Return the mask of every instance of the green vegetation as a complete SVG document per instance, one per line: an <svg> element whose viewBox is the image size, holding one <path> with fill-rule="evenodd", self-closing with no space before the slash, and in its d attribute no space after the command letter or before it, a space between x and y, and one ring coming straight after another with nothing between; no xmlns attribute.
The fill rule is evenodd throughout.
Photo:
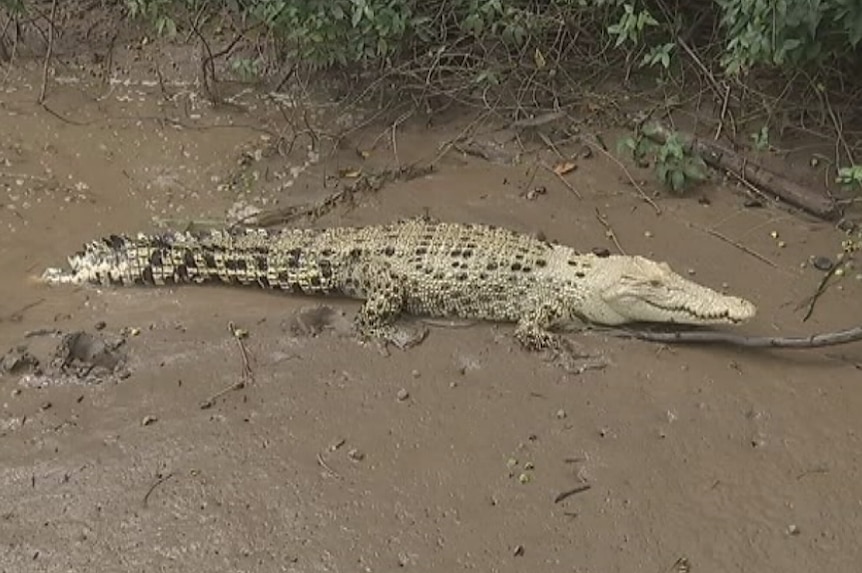
<svg viewBox="0 0 862 573"><path fill-rule="evenodd" d="M855 191L862 192L862 165L854 165L847 167L839 168L838 173L837 181L839 184Z"/></svg>
<svg viewBox="0 0 862 573"><path fill-rule="evenodd" d="M609 77L621 80L628 91L658 90L663 98L696 92L736 113L732 134L757 149L771 149L770 135L785 131L776 121L801 125L842 140L842 115L862 91L862 2L855 0L185 0L113 0L134 21L148 22L159 35L204 39L202 32L222 32L258 45L256 58L209 51L210 58L227 57L231 69L240 80L260 80L286 60L300 73L346 72L345 77L364 82L363 95L395 96L401 101L441 98L511 114L552 109L573 104ZM654 149L661 178L678 191L699 178L700 164L688 160L681 142L670 141ZM49 12L50 0L0 0L0 16L5 27L0 42L0 59L10 60L10 23L32 22ZM843 184L857 185L859 167L851 152L858 144L849 143L835 160ZM627 148L636 155L648 152L634 139ZM682 97L682 103L692 105L695 99ZM61 7L76 3L62 0Z"/></svg>
<svg viewBox="0 0 862 573"><path fill-rule="evenodd" d="M695 183L706 179L706 165L702 158L691 150L690 145L683 141L680 135L676 133L670 133L660 145L653 140L649 125L638 127L633 136L622 139L619 144L620 150L627 152L631 155L638 165L646 167L652 162L654 167L657 180L673 192L681 194Z"/></svg>

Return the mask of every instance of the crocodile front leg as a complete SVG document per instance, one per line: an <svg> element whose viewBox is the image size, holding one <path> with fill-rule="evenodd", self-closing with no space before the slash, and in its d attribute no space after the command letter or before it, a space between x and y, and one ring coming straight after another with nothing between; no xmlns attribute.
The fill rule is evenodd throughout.
<svg viewBox="0 0 862 573"><path fill-rule="evenodd" d="M556 306L553 302L547 302L543 304L538 303L529 311L524 314L518 322L515 331L515 336L522 346L531 351L544 351L548 360L568 372L575 374L580 374L587 370L602 369L608 364L601 356L595 356L584 351L581 346L570 338L553 332L549 329L561 318L559 311L560 306Z"/></svg>
<svg viewBox="0 0 862 573"><path fill-rule="evenodd" d="M515 337L527 350L558 349L562 347L562 337L550 331L551 326L558 317L558 313L551 304L537 304L519 318L515 331Z"/></svg>

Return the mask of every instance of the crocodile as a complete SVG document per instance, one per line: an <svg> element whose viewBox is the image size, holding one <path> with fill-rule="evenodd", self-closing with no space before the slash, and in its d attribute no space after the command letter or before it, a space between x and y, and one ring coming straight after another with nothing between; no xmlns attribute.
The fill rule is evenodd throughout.
<svg viewBox="0 0 862 573"><path fill-rule="evenodd" d="M365 300L353 321L359 337L402 345L405 339L395 322L401 314L439 318L455 318L515 323L515 336L526 348L539 349L557 345L559 328L576 324L618 325L635 322L671 323L690 325L740 324L755 315L755 305L741 298L726 295L681 277L666 264L639 256L579 254L572 248L511 230L482 224L448 223L420 217L377 226L279 230L248 228L111 236L91 242L68 259L70 270L48 268L41 277L48 284L93 284L109 286L196 284L211 282L252 286L313 295L329 294Z"/></svg>

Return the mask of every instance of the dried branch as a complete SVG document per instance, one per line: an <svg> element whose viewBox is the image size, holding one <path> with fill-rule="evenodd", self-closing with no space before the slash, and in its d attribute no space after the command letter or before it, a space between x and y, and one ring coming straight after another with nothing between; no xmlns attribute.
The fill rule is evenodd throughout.
<svg viewBox="0 0 862 573"><path fill-rule="evenodd" d="M609 332L613 335L626 338L634 338L651 342L668 343L699 344L723 344L740 347L755 348L808 349L839 345L862 341L862 326L845 330L800 337L777 337L749 336L726 332L716 331L697 331L663 332L639 331L628 329Z"/></svg>

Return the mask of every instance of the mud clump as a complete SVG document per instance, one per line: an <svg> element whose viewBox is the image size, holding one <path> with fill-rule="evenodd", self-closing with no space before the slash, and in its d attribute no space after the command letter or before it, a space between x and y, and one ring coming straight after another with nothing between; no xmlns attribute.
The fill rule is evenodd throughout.
<svg viewBox="0 0 862 573"><path fill-rule="evenodd" d="M10 350L0 358L0 375L14 374L22 374L40 372L40 361L32 354L28 350L26 345L20 345Z"/></svg>
<svg viewBox="0 0 862 573"><path fill-rule="evenodd" d="M49 332L38 332L28 337L27 341L17 345L0 357L0 376L20 376L23 383L39 385L51 385L75 383L96 384L127 378L130 373L126 366L128 357L125 347L126 337L103 332L91 333L84 331L74 331L66 333L53 331Z"/></svg>
<svg viewBox="0 0 862 573"><path fill-rule="evenodd" d="M283 321L281 325L283 331L287 332L296 337L315 337L326 331L332 331L341 336L348 336L352 334L352 323L342 312L328 305L313 305L301 308Z"/></svg>

